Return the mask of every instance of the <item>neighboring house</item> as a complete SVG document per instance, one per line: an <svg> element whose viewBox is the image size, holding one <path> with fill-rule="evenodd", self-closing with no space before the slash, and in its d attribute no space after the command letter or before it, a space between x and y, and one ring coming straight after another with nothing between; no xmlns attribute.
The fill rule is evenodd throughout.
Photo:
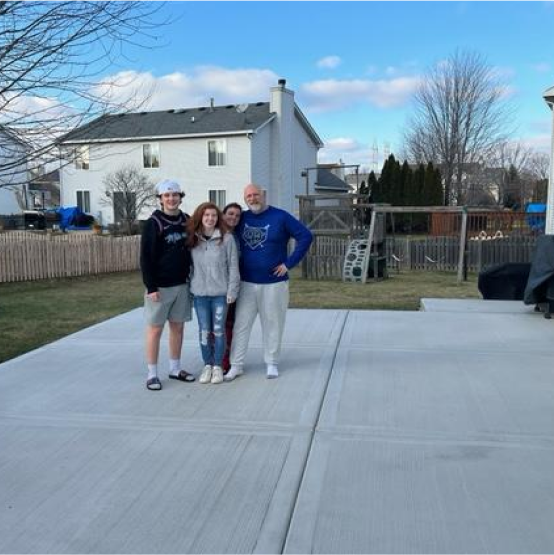
<svg viewBox="0 0 554 555"><path fill-rule="evenodd" d="M352 191L350 186L343 179L339 177L330 169L320 166L317 170L317 174L315 184L315 192L321 194L330 193L334 194L341 193L347 194Z"/></svg>
<svg viewBox="0 0 554 555"><path fill-rule="evenodd" d="M30 172L31 176L28 188L28 196L30 200L29 208L36 209L50 209L60 206L60 174L59 170L54 170L47 173L41 168Z"/></svg>
<svg viewBox="0 0 554 555"><path fill-rule="evenodd" d="M28 151L28 145L11 130L4 126L0 126L0 215L6 215L17 214L28 208L29 202L27 191L28 174L26 158Z"/></svg>
<svg viewBox="0 0 554 555"><path fill-rule="evenodd" d="M243 189L246 184L255 183L266 189L269 203L293 212L297 211L298 202L296 196L305 192L304 168L316 166L318 149L323 146L322 141L294 101L294 93L286 88L286 80L279 80L278 86L270 88L270 101L236 105L202 107L104 116L66 135L59 144L66 158L71 152L75 153L74 162L61 167L61 201L63 206L78 205L105 224L114 222L114 208L101 204L104 176L124 166L132 165L141 169L155 182L166 178L177 179L185 189L184 210L191 213L199 203L213 199L220 207L231 201L243 202ZM315 175L310 178L310 193L314 190ZM138 218L145 218L149 214L142 213Z"/></svg>

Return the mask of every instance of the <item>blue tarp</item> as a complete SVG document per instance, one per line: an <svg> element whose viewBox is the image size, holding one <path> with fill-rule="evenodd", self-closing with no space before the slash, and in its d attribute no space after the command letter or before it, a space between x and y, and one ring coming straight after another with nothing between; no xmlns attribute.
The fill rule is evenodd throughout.
<svg viewBox="0 0 554 555"><path fill-rule="evenodd" d="M530 228L534 231L543 232L545 228L545 220L546 204L542 203L529 203L526 208L526 221Z"/></svg>
<svg viewBox="0 0 554 555"><path fill-rule="evenodd" d="M60 217L60 229L64 231L67 230L86 230L90 228L94 220L93 217L86 214L77 206L70 207L61 207L56 210Z"/></svg>

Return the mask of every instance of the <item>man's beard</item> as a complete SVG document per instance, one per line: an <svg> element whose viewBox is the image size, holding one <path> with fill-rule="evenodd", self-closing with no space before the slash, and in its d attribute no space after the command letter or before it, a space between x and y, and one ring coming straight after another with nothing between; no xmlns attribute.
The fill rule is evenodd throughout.
<svg viewBox="0 0 554 555"><path fill-rule="evenodd" d="M264 209L264 205L261 203L257 203L253 204L248 204L249 209L255 214L261 213Z"/></svg>

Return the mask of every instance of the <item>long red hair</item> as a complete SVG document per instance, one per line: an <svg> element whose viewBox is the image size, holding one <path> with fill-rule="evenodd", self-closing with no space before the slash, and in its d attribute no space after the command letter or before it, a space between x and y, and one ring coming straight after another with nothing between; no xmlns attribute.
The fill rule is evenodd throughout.
<svg viewBox="0 0 554 555"><path fill-rule="evenodd" d="M198 243L198 234L203 233L203 227L202 220L205 212L210 209L215 210L217 215L217 222L215 227L220 230L221 236L221 241L223 240L223 236L228 232L228 227L223 220L222 213L218 206L211 202L204 202L197 207L188 222L188 243L190 248L194 248Z"/></svg>

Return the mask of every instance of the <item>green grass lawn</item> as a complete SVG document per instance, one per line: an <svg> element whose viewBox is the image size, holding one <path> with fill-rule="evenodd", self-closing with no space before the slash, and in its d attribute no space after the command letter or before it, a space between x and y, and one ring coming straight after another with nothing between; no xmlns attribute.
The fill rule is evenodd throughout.
<svg viewBox="0 0 554 555"><path fill-rule="evenodd" d="M143 288L139 272L132 272L53 280L0 284L0 363L89 326L135 308L142 306ZM344 283L340 281L304 281L294 272L291 281L291 307L302 308L330 308L404 310L418 310L421 297L466 298L479 298L475 276L458 286L455 274L449 273L415 272L406 272L392 275L390 279L364 284Z"/></svg>

